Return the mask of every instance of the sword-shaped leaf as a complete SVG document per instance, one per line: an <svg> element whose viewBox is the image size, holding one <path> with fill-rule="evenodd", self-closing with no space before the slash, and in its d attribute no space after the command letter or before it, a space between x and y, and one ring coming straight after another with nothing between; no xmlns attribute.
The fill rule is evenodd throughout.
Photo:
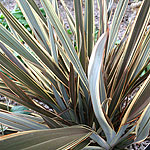
<svg viewBox="0 0 150 150"><path fill-rule="evenodd" d="M68 55L68 58L69 56L71 62L74 66L75 69L78 73L80 77L83 82L84 85L85 83L85 86L88 90L88 81L85 73L79 60L76 52L75 49L72 44L71 41L68 36L61 22L60 21L60 20L55 12L55 11L52 5L49 1L45 0L41 0L42 3L44 7L48 17L51 22L51 23L55 28L55 30L61 42L62 43L65 50Z"/></svg>
<svg viewBox="0 0 150 150"><path fill-rule="evenodd" d="M94 29L95 31L94 26L94 1L88 0L87 1L86 5L87 3L87 10L88 14L86 14L87 18L86 20L87 22L87 30L86 28L87 33L85 34L87 34L86 41L87 51L89 58L90 58L94 45Z"/></svg>
<svg viewBox="0 0 150 150"><path fill-rule="evenodd" d="M4 44L0 42L0 47L10 60L14 62L15 64L27 74L29 75L27 71L20 61L6 48Z"/></svg>
<svg viewBox="0 0 150 150"><path fill-rule="evenodd" d="M115 132L110 126L105 117L102 108L102 106L100 98L100 94L99 90L101 90L100 87L99 82L105 82L102 80L100 80L100 74L102 62L103 54L105 47L106 40L107 36L107 33L106 33L102 35L97 42L93 50L89 63L88 71L89 85L91 97L92 102L94 111L98 121L100 125L104 131L105 134L107 138L108 143L112 142L111 141L114 137L116 133Z"/></svg>
<svg viewBox="0 0 150 150"><path fill-rule="evenodd" d="M0 26L0 32L1 30L0 35L0 40L4 43L6 44L15 51L25 58L31 61L32 62L37 63L35 64L39 64L39 63L35 56L34 56L32 51L28 52L30 51L24 46L19 42L21 41L19 41L5 28L1 25Z"/></svg>
<svg viewBox="0 0 150 150"><path fill-rule="evenodd" d="M8 112L0 112L0 123L2 123L4 125L14 129L18 131L36 130L48 129L49 128L45 125L41 125L43 124L36 122L30 118L30 119L25 118L25 114L23 119L21 116L17 116L16 114Z"/></svg>
<svg viewBox="0 0 150 150"><path fill-rule="evenodd" d="M75 16L76 22L75 20L76 25L75 23L76 31L76 36L77 50L80 56L81 63L83 68L86 71L87 70L86 65L86 60L87 54L85 42L86 38L85 40L84 31L83 17L82 6L82 1L80 0L74 0Z"/></svg>
<svg viewBox="0 0 150 150"><path fill-rule="evenodd" d="M150 12L149 8L150 4L150 1L146 1L146 0L144 2L143 0L137 16L136 17L135 21L132 27L132 29L129 35L126 45L124 49L124 53L121 58L122 62L121 60L121 65L118 70L119 70L119 75L118 73L117 81L119 80L122 75L123 70L125 70L125 68L129 66L129 65L132 61L132 58L136 48L138 45L139 41L144 34L148 24L150 15L149 16Z"/></svg>
<svg viewBox="0 0 150 150"><path fill-rule="evenodd" d="M36 4L35 1L31 0L27 0L28 2L36 12L44 23L47 24L46 18L43 16L40 10Z"/></svg>
<svg viewBox="0 0 150 150"><path fill-rule="evenodd" d="M28 131L11 135L7 136L3 136L0 140L1 149L13 150L20 149L37 150L46 149L44 150L50 149L54 150L58 149L62 150L63 149L70 149L75 146L82 141L86 140L91 134L93 132L81 126L76 126L74 127L69 127L57 129L42 130L32 131Z"/></svg>
<svg viewBox="0 0 150 150"><path fill-rule="evenodd" d="M12 62L5 56L4 55L0 53L0 64L4 66L8 70L16 76L18 80L30 89L42 97L46 100L45 102L47 101L48 104L50 99L53 101L49 94L36 83L31 77L26 74Z"/></svg>
<svg viewBox="0 0 150 150"><path fill-rule="evenodd" d="M119 32L117 32L120 26L120 24L124 15L126 8L128 4L128 0L120 0L118 3L116 10L115 9L115 14L114 14L111 27L110 32L108 43L107 53L108 52L110 52L114 46L117 38L117 33Z"/></svg>
<svg viewBox="0 0 150 150"><path fill-rule="evenodd" d="M140 89L137 93L136 95L130 104L122 120L120 127L126 123L127 121L131 120L136 117L139 113L140 112L144 109L142 108L145 108L146 105L150 103L149 91L150 83L149 85L150 81L150 75L149 75L143 84Z"/></svg>
<svg viewBox="0 0 150 150"><path fill-rule="evenodd" d="M90 137L102 147L106 149L110 149L110 146L109 145L105 140L95 133L93 133Z"/></svg>
<svg viewBox="0 0 150 150"><path fill-rule="evenodd" d="M16 1L18 4L23 13L23 15L24 15L26 19L29 24L29 25L37 39L43 47L45 47L47 51L51 54L50 45L49 37L48 36L48 31L47 33L46 29L45 29L47 26L45 26L42 21L41 20L41 19L34 9L32 8L26 0L22 1L16 0ZM44 28L44 27L44 26L46 27Z"/></svg>
<svg viewBox="0 0 150 150"><path fill-rule="evenodd" d="M28 31L28 30L25 29L21 23L19 23L15 17L9 13L5 7L0 3L0 9L5 16L7 20L16 31L23 39L29 46L37 55L43 62L43 63L47 65L47 66L53 73L57 79L61 79L59 80L64 83L66 86L68 83L68 82L67 78L62 71L58 65L57 65L49 54L38 42Z"/></svg>
<svg viewBox="0 0 150 150"><path fill-rule="evenodd" d="M150 85L150 75L149 75L146 80L147 81L144 81L148 83L143 88L144 91L141 91L140 95L136 98L138 99L134 102L134 106L133 106L131 111L130 113L127 121L130 121L140 114L144 109L150 102L150 97L149 93ZM136 94L138 95L138 93Z"/></svg>
<svg viewBox="0 0 150 150"><path fill-rule="evenodd" d="M73 67L72 63L71 65L70 63L70 70L69 83L69 87L70 95L72 103L74 110L75 112L76 110L77 96L77 88L75 80L75 73Z"/></svg>
<svg viewBox="0 0 150 150"><path fill-rule="evenodd" d="M148 138L150 126L150 102L144 110L140 118L137 123L136 128L136 137L135 142L140 142L146 139L147 136Z"/></svg>

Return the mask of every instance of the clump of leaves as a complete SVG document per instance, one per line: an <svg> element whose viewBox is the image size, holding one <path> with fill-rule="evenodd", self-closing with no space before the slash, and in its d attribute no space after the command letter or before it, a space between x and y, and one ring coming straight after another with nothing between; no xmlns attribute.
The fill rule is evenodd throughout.
<svg viewBox="0 0 150 150"><path fill-rule="evenodd" d="M66 6L63 0L60 0L65 9L71 34L68 33L60 16L58 5L56 0L41 0L47 18L45 18L33 0L17 0L19 6L31 28L33 35L28 32L24 26L10 13L0 4L0 9L5 16L11 27L11 32L7 31L1 24L0 29L0 45L1 49L0 54L0 66L3 71L13 78L12 80L2 73L0 73L0 94L18 102L33 111L34 116L22 114L21 115L1 110L0 115L0 122L5 125L23 132L14 134L13 135L1 138L0 143L2 149L73 149L123 149L128 145L134 142L140 142L148 137L150 125L150 98L149 100L150 78L150 69L142 76L140 76L143 71L149 63L150 29L147 28L150 17L150 10L149 12L150 1L143 0L136 18L131 28L128 28L120 43L116 44L118 29L128 4L128 0L120 0L115 11L110 29L108 27L108 23L111 13L111 7L112 3L108 0L97 1L99 8L100 15L99 24L99 31L96 40L94 37L95 32L94 15L94 1L85 0L85 11L84 16L82 10L82 4L80 0L74 0L75 20L72 16L69 10ZM129 101L127 98L140 84L140 88L134 98ZM13 53L16 51L25 63L22 63ZM20 43L20 39L24 41L24 45ZM35 116L36 111L40 116Z"/></svg>
<svg viewBox="0 0 150 150"><path fill-rule="evenodd" d="M26 29L31 33L32 33L32 31L29 26L28 23L23 15L23 14L17 4L14 9L11 13ZM6 29L10 30L9 26L3 14L1 14L0 17L0 24L2 24ZM39 8L43 16L46 17L46 16L45 12L43 8Z"/></svg>

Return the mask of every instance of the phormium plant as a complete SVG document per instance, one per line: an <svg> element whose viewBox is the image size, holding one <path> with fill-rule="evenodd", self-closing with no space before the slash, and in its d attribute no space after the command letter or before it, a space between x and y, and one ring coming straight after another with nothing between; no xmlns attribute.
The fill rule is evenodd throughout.
<svg viewBox="0 0 150 150"><path fill-rule="evenodd" d="M83 149L123 149L128 145L134 142L140 142L148 137L150 125L150 97L149 93L150 85L150 69L142 77L141 74L149 63L150 45L150 30L148 27L150 16L150 0L143 0L139 11L131 28L128 27L120 43L116 46L115 44L119 27L128 4L128 0L119 0L110 28L108 26L108 21L111 15L111 1L107 0L98 0L97 3L99 7L100 16L99 23L99 31L96 42L94 36L95 30L94 17L94 0L85 0L85 11L84 16L82 10L82 4L81 0L74 0L74 4L75 20L72 16L69 10L66 6L63 0L60 0L65 9L68 22L72 34L68 34L60 15L57 0L40 0L46 13L46 19L42 14L36 4L33 0L16 0L32 31L33 35L29 33L27 29L0 3L0 9L10 26L11 32L0 25L0 68L13 79L8 78L4 73L0 73L0 94L9 98L27 107L34 112L29 115L12 113L8 111L4 110L5 105L1 104L0 118L0 122L4 125L17 131L22 131L8 136L2 136L0 140L0 145L1 149L13 150L28 149L62 149L72 149L76 150ZM138 86L139 90L130 102L127 98ZM23 61L14 56L14 52L17 52ZM19 41L23 39L24 45Z"/></svg>

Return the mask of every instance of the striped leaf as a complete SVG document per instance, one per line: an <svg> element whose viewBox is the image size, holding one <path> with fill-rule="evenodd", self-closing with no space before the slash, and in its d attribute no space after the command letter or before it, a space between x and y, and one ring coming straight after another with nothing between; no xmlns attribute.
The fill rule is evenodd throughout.
<svg viewBox="0 0 150 150"><path fill-rule="evenodd" d="M13 150L20 149L38 150L43 149L69 149L73 147L82 141L86 140L91 134L91 131L83 127L79 126L75 127L66 128L56 129L50 130L52 129L44 130L28 131L11 135L7 136L3 136L0 140L1 149Z"/></svg>
<svg viewBox="0 0 150 150"><path fill-rule="evenodd" d="M105 117L102 109L102 105L101 103L99 90L100 86L99 87L100 78L100 74L102 62L103 51L104 51L106 39L107 38L107 34L106 33L102 35L97 42L94 48L89 62L88 75L89 81L89 85L93 107L95 114L100 125L104 131L105 134L107 138L108 143L112 142L111 141L114 137L116 133L115 132L110 126L107 121ZM100 62L101 60L101 64Z"/></svg>

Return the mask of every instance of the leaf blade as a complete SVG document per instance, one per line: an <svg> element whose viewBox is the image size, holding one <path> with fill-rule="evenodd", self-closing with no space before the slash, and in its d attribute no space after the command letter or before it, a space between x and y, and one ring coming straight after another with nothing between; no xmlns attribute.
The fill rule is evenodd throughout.
<svg viewBox="0 0 150 150"><path fill-rule="evenodd" d="M4 137L0 139L1 149L5 148L13 150L18 149L23 149L21 148L28 149L44 149L47 147L51 149L59 149L63 146L67 145L69 142L72 147L75 143L72 142L75 142L79 137L79 143L81 140L85 140L84 136L90 136L90 132L88 129L78 126L76 127L70 127L50 130L40 130L20 133L9 136L10 137L4 136ZM73 135L75 136L72 136Z"/></svg>
<svg viewBox="0 0 150 150"><path fill-rule="evenodd" d="M109 125L104 115L102 108L102 106L99 93L99 86L100 70L102 62L103 52L105 45L105 44L107 37L107 33L103 34L97 42L97 43L94 48L89 62L88 73L89 82L89 86L91 94L91 98L93 106L94 111L98 121L102 128L103 129L108 141L108 144L112 140L116 133L115 132ZM101 60L101 62L98 61Z"/></svg>

